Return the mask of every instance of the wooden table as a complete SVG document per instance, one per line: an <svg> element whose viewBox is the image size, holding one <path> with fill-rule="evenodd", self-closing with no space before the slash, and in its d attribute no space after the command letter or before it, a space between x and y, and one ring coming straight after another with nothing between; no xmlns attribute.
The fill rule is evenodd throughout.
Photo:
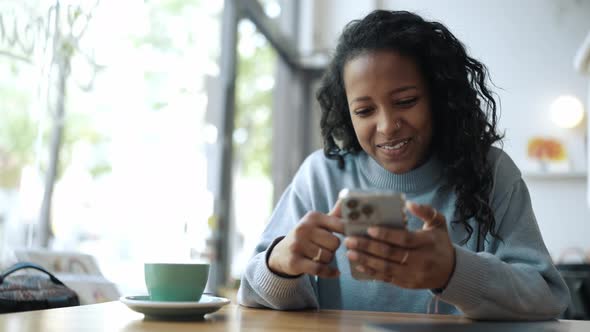
<svg viewBox="0 0 590 332"><path fill-rule="evenodd" d="M168 322L144 320L143 315L132 311L120 302L110 302L101 304L0 315L0 331L12 331L16 332L37 331L159 331L173 332L178 331L305 331L361 331L367 322L377 323L410 322L438 322L471 324L470 320L455 316L385 313L379 312L345 311L333 310L288 312L246 308L231 304L212 314L207 315L206 321L196 322ZM575 332L590 332L590 322L562 321L560 325L565 327L564 331Z"/></svg>

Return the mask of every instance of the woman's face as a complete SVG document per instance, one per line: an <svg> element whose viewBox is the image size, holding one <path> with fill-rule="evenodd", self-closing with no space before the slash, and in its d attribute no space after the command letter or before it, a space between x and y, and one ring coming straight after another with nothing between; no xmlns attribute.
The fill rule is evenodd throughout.
<svg viewBox="0 0 590 332"><path fill-rule="evenodd" d="M383 167L391 172L399 174L407 172L421 165L428 157L433 131L432 115L427 87L418 67L414 60L392 51L375 51L362 54L346 62L343 77L352 123L358 140L362 149L378 162Z"/></svg>

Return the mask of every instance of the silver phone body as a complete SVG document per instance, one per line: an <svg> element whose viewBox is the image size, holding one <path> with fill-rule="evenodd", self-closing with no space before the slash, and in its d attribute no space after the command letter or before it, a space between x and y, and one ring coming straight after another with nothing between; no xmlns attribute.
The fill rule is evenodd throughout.
<svg viewBox="0 0 590 332"><path fill-rule="evenodd" d="M382 226L400 229L405 229L407 224L407 219L404 211L405 203L405 194L391 191L372 191L344 189L338 194L341 201L341 212L345 227L345 236L368 236L367 229L371 226ZM373 278L369 275L356 270L356 263L350 262L351 275L356 279L361 280L372 280Z"/></svg>

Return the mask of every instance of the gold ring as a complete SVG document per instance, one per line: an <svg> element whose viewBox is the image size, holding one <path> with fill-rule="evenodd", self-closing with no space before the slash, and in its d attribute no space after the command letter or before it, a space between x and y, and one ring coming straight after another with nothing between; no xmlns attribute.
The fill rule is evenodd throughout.
<svg viewBox="0 0 590 332"><path fill-rule="evenodd" d="M402 259L400 262L400 264L404 265L407 261L409 254L409 250L406 250Z"/></svg>
<svg viewBox="0 0 590 332"><path fill-rule="evenodd" d="M322 249L321 246L318 250L318 251L315 257L312 258L312 261L317 262L321 261L320 260L320 258L322 253Z"/></svg>

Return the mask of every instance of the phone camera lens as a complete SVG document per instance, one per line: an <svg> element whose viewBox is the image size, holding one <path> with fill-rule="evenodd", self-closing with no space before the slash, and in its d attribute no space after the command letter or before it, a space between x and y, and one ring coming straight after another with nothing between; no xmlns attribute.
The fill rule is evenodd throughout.
<svg viewBox="0 0 590 332"><path fill-rule="evenodd" d="M355 209L358 205L358 201L354 199L350 199L347 203L347 207L351 209Z"/></svg>
<svg viewBox="0 0 590 332"><path fill-rule="evenodd" d="M361 211L364 215L369 216L373 213L373 207L370 205L364 205L363 207L362 205Z"/></svg>

